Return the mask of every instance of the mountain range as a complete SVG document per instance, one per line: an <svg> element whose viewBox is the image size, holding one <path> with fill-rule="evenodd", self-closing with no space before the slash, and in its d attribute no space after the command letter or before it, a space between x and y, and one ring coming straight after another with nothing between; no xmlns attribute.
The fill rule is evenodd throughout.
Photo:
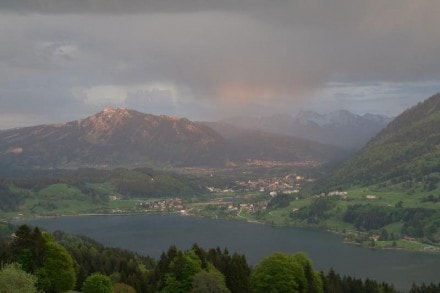
<svg viewBox="0 0 440 293"><path fill-rule="evenodd" d="M117 108L110 108L81 120L53 125L43 125L0 131L0 164L5 167L58 167L63 166L149 164L179 166L224 166L230 163L238 164L253 160L278 160L291 162L301 160L327 161L339 156L341 149L301 139L256 131L246 131L246 135L231 137L225 137L207 125L182 118L145 114L134 110Z"/></svg>
<svg viewBox="0 0 440 293"><path fill-rule="evenodd" d="M353 185L368 185L381 183L385 185L404 184L406 189L417 188L429 191L435 189L440 181L440 94L437 94L407 110L397 117L368 143L359 153L349 159L327 179L327 186L342 187Z"/></svg>
<svg viewBox="0 0 440 293"><path fill-rule="evenodd" d="M263 131L302 138L324 144L334 145L348 149L359 149L365 145L368 141L388 124L392 119L387 116L370 114L358 115L345 110L340 110L325 114L321 114L311 111L303 111L294 116L285 114L262 117L233 117L223 122L243 128Z"/></svg>

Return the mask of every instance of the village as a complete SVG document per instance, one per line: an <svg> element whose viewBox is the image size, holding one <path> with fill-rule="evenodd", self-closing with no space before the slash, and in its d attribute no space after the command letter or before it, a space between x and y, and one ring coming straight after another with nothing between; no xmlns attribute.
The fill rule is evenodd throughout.
<svg viewBox="0 0 440 293"><path fill-rule="evenodd" d="M224 211L231 213L239 213L242 211L252 214L256 214L265 211L273 198L279 195L293 195L299 193L302 185L306 181L314 180L295 174L284 175L270 178L259 178L254 180L240 181L236 181L233 187L206 187L208 193L212 195L209 200L195 203L186 203L183 199L179 198L144 200L137 203L136 210L143 212L178 212L182 214L197 214L205 209Z"/></svg>
<svg viewBox="0 0 440 293"><path fill-rule="evenodd" d="M304 183L313 181L313 179L293 173L287 175L268 178L261 178L246 180L235 181L234 185L227 187L206 187L208 193L205 199L191 200L179 198L171 198L144 200L139 201L136 205L136 211L144 213L152 213L168 212L179 213L184 215L195 214L209 214L213 216L221 216L227 215L240 217L241 212L245 212L249 214L259 214L266 211L276 201L281 197L285 197L284 201L297 200L301 198L300 192ZM316 194L310 197L316 199L328 197L335 197L345 200L349 199L347 191L332 191L327 193ZM364 198L371 199L375 199L376 195L368 195ZM291 212L296 213L299 208L295 208Z"/></svg>
<svg viewBox="0 0 440 293"><path fill-rule="evenodd" d="M137 208L143 211L144 212L174 212L179 211L177 212L185 213L185 208L184 206L181 198L173 198L171 199L166 199L147 201L142 201L137 204Z"/></svg>
<svg viewBox="0 0 440 293"><path fill-rule="evenodd" d="M280 195L290 195L299 194L302 184L307 181L314 181L311 178L307 179L303 176L294 173L283 176L279 176L270 178L259 178L254 180L240 181L236 181L234 187L226 189L211 187L206 187L210 192L219 194L217 204L210 202L210 208L213 209L215 204L217 210L221 210L229 212L237 212L239 216L241 211L245 211L250 214L257 214L266 210L272 199ZM231 193L238 194L242 194L235 197L231 197ZM227 196L222 196L222 194L230 194Z"/></svg>

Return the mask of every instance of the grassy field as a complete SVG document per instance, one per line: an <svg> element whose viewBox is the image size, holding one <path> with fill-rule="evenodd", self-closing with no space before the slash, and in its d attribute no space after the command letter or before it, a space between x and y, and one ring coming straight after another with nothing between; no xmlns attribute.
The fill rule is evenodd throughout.
<svg viewBox="0 0 440 293"><path fill-rule="evenodd" d="M361 204L370 203L375 205L384 206L396 206L400 201L406 207L434 208L440 208L440 204L434 206L432 203L426 202L425 203L421 202L422 197L432 193L433 194L440 194L436 191L426 192L419 192L411 194L401 191L389 190L383 190L375 188L357 188L348 190L348 198L345 205L352 204Z"/></svg>

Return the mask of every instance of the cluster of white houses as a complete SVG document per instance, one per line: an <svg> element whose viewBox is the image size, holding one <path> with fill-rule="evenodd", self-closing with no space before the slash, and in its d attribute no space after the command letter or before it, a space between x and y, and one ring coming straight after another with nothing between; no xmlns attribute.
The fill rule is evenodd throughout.
<svg viewBox="0 0 440 293"><path fill-rule="evenodd" d="M146 212L153 211L178 211L182 212L185 211L185 207L182 203L182 199L178 198L174 198L170 199L155 200L149 201L142 201L138 203L138 208L139 208Z"/></svg>
<svg viewBox="0 0 440 293"><path fill-rule="evenodd" d="M291 194L298 193L300 190L302 182L306 179L301 176L295 174L291 174L283 177L276 177L268 179L261 179L242 181L236 181L234 188L226 188L206 187L208 191L217 193L238 192L236 191L245 192L252 192L254 191L265 192L269 191L271 196L274 196L278 193Z"/></svg>

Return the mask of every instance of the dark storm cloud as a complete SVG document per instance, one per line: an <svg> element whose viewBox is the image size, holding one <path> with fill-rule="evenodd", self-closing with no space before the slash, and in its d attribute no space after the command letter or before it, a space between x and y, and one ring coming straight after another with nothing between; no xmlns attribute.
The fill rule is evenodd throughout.
<svg viewBox="0 0 440 293"><path fill-rule="evenodd" d="M428 87L434 91L440 82L440 29L440 2L435 0L389 0L385 1L321 0L272 1L254 0L163 0L159 1L85 0L2 0L0 6L0 113L31 113L50 116L79 118L92 113L105 104L135 107L145 111L194 117L208 117L239 114L245 111L261 114L284 111L290 112L310 101L316 103L321 98L343 105L360 105L369 109L380 108L380 103L372 95L387 98L387 111L400 101L397 97L404 91L413 93L405 99L405 106L411 98L424 99L426 92L417 83L424 85L428 82L435 85ZM392 94L387 93L393 88L398 90ZM335 87L335 82L344 85ZM412 86L401 86L407 82Z"/></svg>

